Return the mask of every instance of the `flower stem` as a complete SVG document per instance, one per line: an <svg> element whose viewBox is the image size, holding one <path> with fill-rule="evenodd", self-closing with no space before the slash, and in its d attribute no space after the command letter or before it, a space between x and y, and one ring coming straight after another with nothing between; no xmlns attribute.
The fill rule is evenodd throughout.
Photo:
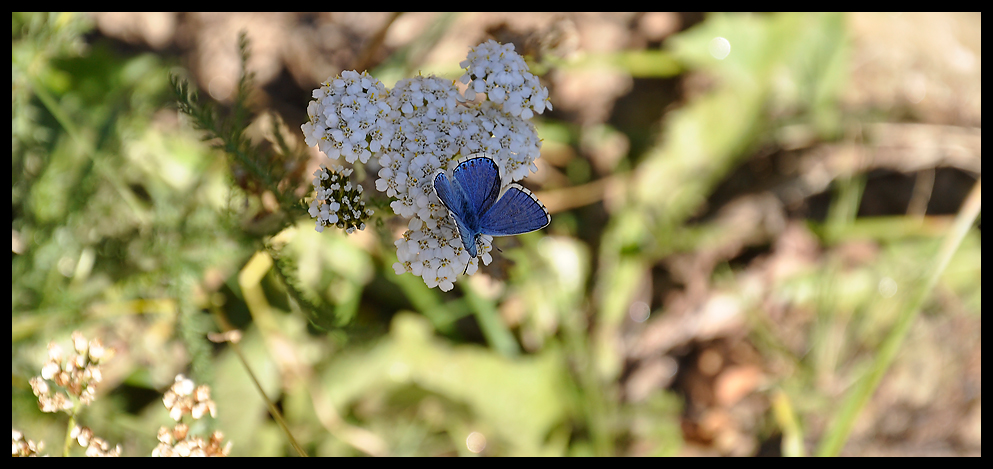
<svg viewBox="0 0 993 469"><path fill-rule="evenodd" d="M75 427L76 423L75 415L77 406L74 406L73 412L71 414L68 422L64 444L63 453L63 457L68 457L70 450L72 438L72 431Z"/></svg>
<svg viewBox="0 0 993 469"><path fill-rule="evenodd" d="M270 400L261 386L251 368L238 343L241 334L238 334L224 339L229 343L266 405L271 415L286 435L289 443L299 456L306 458L307 454L302 448L296 440L275 404ZM212 308L215 318L222 330L228 333L235 330L234 326L229 322L223 311L219 308ZM231 339L231 337L239 337L238 339Z"/></svg>

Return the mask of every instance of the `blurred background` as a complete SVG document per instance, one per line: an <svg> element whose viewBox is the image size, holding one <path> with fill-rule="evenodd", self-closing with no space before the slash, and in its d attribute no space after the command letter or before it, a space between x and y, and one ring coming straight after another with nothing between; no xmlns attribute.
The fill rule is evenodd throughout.
<svg viewBox="0 0 993 469"><path fill-rule="evenodd" d="M67 348L74 329L113 348L95 399L76 419L130 456L151 454L159 427L173 424L161 397L179 372L210 386L218 417L199 421L193 430L221 430L236 456L296 455L249 375L249 368L307 455L374 455L981 455L981 221L971 222L943 270L936 267L941 244L981 175L981 13L731 14L656 13L12 13L12 427L59 453L69 416L42 413L27 381L39 374L52 340ZM494 262L444 294L392 269L403 224L382 200L368 229L349 236L335 229L316 233L309 215L281 197L307 198L311 174L327 157L303 146L300 129L313 88L343 70L367 70L387 86L418 73L456 79L469 48L488 39L514 44L549 90L554 110L534 118L543 146L537 172L524 180L553 214L547 230L495 241ZM258 155L268 155L275 181L260 181L243 163L212 146L178 108L169 76L185 79L225 117L246 106L245 135ZM248 68L255 80L247 101L238 102L240 31L251 41ZM230 326L243 332L238 348L206 337ZM376 173L355 173L372 198Z"/></svg>

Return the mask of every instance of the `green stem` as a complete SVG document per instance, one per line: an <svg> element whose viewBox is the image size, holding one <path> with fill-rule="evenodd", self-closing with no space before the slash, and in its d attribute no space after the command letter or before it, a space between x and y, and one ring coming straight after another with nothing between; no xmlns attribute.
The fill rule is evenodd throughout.
<svg viewBox="0 0 993 469"><path fill-rule="evenodd" d="M240 347L236 340L228 340L228 342L239 359L260 395L263 399L271 415L286 435L290 444L300 457L307 457L307 453L302 448L296 440L278 409L268 397L258 381ZM229 332L235 330L226 317L226 315L218 308L212 308L215 317L224 332Z"/></svg>
<svg viewBox="0 0 993 469"><path fill-rule="evenodd" d="M75 428L76 424L75 416L79 403L74 403L73 411L70 415L69 421L67 426L66 435L64 443L63 453L63 457L68 457L70 451L71 443L73 439L71 435L74 428Z"/></svg>
<svg viewBox="0 0 993 469"><path fill-rule="evenodd" d="M307 454L300 446L293 435L278 409L267 396L250 367L246 359L237 343L229 342L245 369L253 383L265 402L270 413L287 436L290 444L300 457L307 457Z"/></svg>

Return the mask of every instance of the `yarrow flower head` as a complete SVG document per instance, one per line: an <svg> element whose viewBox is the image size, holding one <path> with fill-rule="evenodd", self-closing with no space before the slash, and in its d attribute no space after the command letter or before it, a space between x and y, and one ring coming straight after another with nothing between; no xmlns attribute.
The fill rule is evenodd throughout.
<svg viewBox="0 0 993 469"><path fill-rule="evenodd" d="M176 376L173 384L163 397L163 403L177 424L171 429L160 427L158 434L159 445L152 451L152 456L162 457L173 456L227 456L231 449L231 441L223 445L223 433L216 431L207 439L189 434L189 425L181 421L184 415L188 415L196 421L209 413L212 417L216 417L216 405L210 396L210 388L206 385L196 386L193 381L180 374Z"/></svg>
<svg viewBox="0 0 993 469"><path fill-rule="evenodd" d="M159 445L152 450L152 457L159 457L226 456L231 454L231 441L224 444L224 434L219 431L210 434L210 438L204 439L203 437L189 435L190 427L181 423L171 430L165 427L159 428Z"/></svg>
<svg viewBox="0 0 993 469"><path fill-rule="evenodd" d="M389 134L390 120L390 109L384 102L387 93L384 85L364 72L360 74L354 71L344 71L341 75L330 78L319 88L313 91L313 99L308 107L309 121L302 126L306 143L311 146L316 144L330 159L337 159L342 155L348 163L353 163L357 160L363 164L367 162L373 152L379 150L384 142L383 137Z"/></svg>
<svg viewBox="0 0 993 469"><path fill-rule="evenodd" d="M542 87L538 78L528 71L528 67L523 58L515 52L513 44L500 44L490 39L470 51L466 60L462 61L459 66L467 71L460 79L462 83L470 85L465 94L467 99L473 100L476 94L486 93L489 100L503 105L503 111L513 116L528 120L536 113L541 114L546 108L551 110L547 88Z"/></svg>
<svg viewBox="0 0 993 469"><path fill-rule="evenodd" d="M44 443L40 442L36 443L32 440L25 438L21 432L15 429L12 429L12 457L36 457L40 455L40 452L44 450Z"/></svg>
<svg viewBox="0 0 993 469"><path fill-rule="evenodd" d="M174 384L170 388L163 396L163 402L173 420L180 421L183 415L189 415L196 420L209 413L212 417L216 417L216 404L210 398L210 387L203 385L196 387L194 383L181 374L176 376Z"/></svg>
<svg viewBox="0 0 993 469"><path fill-rule="evenodd" d="M365 230L366 222L374 213L371 209L365 209L365 200L362 200L363 187L357 184L353 185L348 178L352 173L352 169L347 169L337 166L329 170L322 164L319 170L315 171L313 183L315 190L315 196L310 205L309 212L312 217L317 219L316 224L316 230L321 233L327 225L336 226L350 234L356 230Z"/></svg>
<svg viewBox="0 0 993 469"><path fill-rule="evenodd" d="M498 166L504 185L522 179L538 167L533 163L540 155L541 142L530 118L551 108L546 90L511 44L502 45L491 40L472 49L461 66L466 70L460 81L468 86L464 96L454 82L432 76L418 76L401 80L390 90L366 74L349 71L328 79L314 94L308 109L310 120L301 127L308 145L316 145L333 160L344 154L347 162L378 163L376 189L392 199L390 206L395 214L407 219L407 231L396 241L398 262L393 265L397 274L409 272L421 277L428 286L449 291L461 271L471 275L478 269L478 261L491 262L492 237L479 236L476 257L470 256L447 209L434 192L433 180L438 171L449 171L461 157L480 153L490 157ZM324 226L337 223L334 212L340 200L330 195L320 173L314 183L317 194L311 205L311 215L318 218L317 230L322 231Z"/></svg>
<svg viewBox="0 0 993 469"><path fill-rule="evenodd" d="M207 440L202 437L189 435L189 427L184 424L178 424L171 430L161 426L157 436L159 443L152 453L152 457L220 457L229 456L231 449L231 442L223 444L224 434L219 431L213 432Z"/></svg>
<svg viewBox="0 0 993 469"><path fill-rule="evenodd" d="M108 442L101 438L94 435L93 431L87 427L83 427L75 426L70 433L70 438L74 439L81 447L85 448L85 455L88 457L120 457L122 449L119 444L112 448Z"/></svg>
<svg viewBox="0 0 993 469"><path fill-rule="evenodd" d="M63 411L71 414L77 405L86 406L95 400L96 387L102 379L101 365L109 356L109 350L103 346L99 339L88 341L80 332L76 331L71 334L75 353L67 355L59 345L51 342L48 347L49 358L42 367L41 374L29 380L33 393L38 397L40 409L44 412L56 412Z"/></svg>

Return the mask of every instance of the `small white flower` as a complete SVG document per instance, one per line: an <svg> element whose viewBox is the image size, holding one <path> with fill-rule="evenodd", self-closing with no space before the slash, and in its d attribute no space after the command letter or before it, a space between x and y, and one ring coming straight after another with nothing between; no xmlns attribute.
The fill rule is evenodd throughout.
<svg viewBox="0 0 993 469"><path fill-rule="evenodd" d="M179 396L187 396L192 394L195 388L195 385L192 380L187 379L184 375L180 374L175 377L175 382L171 389Z"/></svg>
<svg viewBox="0 0 993 469"><path fill-rule="evenodd" d="M41 371L41 377L47 380L52 380L56 374L61 371L59 363L51 361L46 362Z"/></svg>

